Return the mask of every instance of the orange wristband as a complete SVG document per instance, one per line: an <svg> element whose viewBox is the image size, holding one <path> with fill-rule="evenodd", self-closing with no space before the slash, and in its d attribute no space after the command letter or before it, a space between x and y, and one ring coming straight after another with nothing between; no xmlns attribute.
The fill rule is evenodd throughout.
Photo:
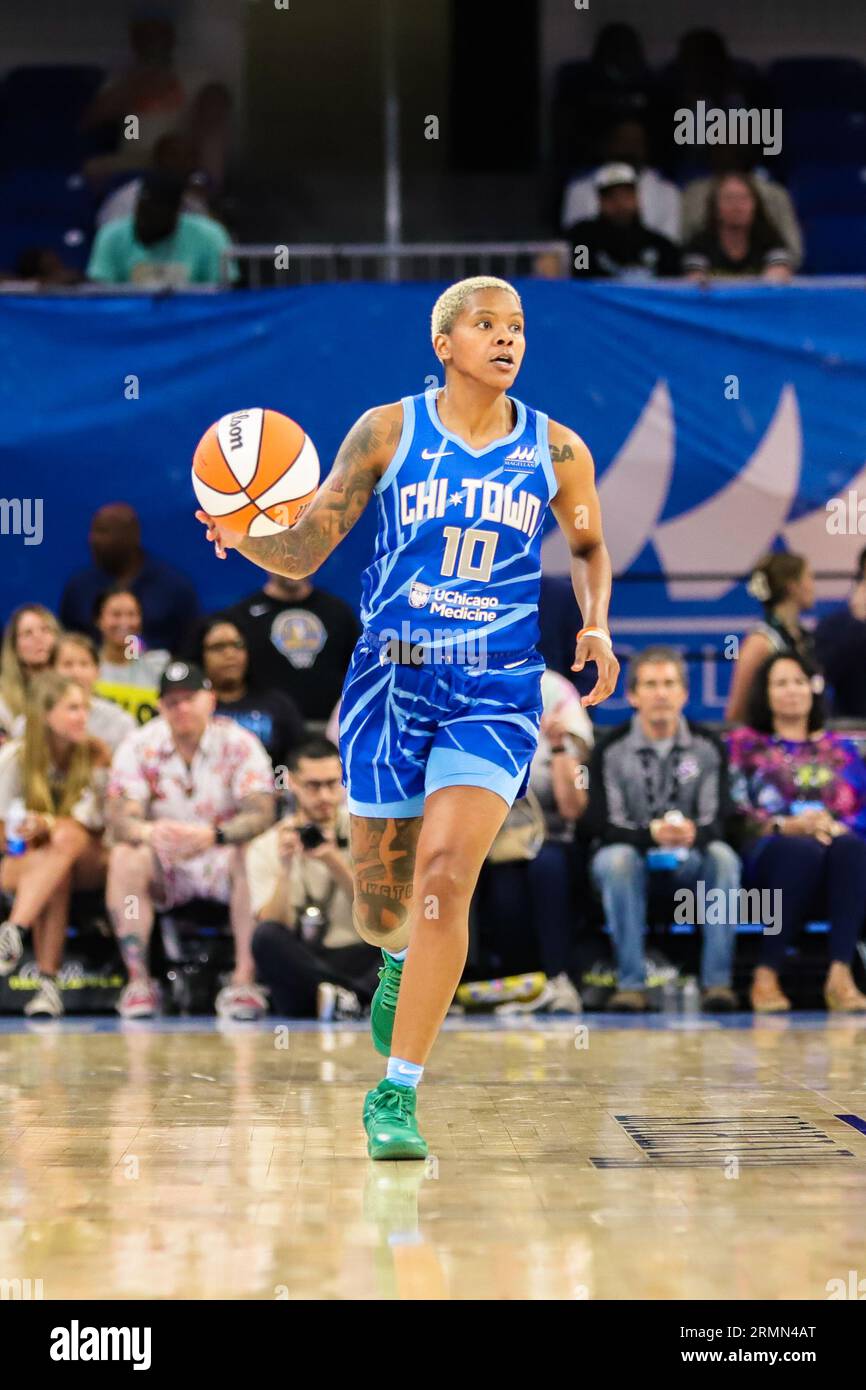
<svg viewBox="0 0 866 1390"><path fill-rule="evenodd" d="M610 635L606 630L596 627L584 627L576 634L576 640L579 641L586 636L590 636L598 638L606 642L612 648L612 640Z"/></svg>

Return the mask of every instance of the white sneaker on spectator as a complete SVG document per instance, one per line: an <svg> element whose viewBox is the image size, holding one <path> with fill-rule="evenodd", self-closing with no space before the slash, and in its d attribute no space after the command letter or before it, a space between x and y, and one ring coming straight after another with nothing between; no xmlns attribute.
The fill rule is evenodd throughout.
<svg viewBox="0 0 866 1390"><path fill-rule="evenodd" d="M582 1010L582 1003L579 993L566 973L562 972L558 976L547 980L540 994L530 1001L503 1003L494 1010L495 1014L510 1015L518 1015L539 1012L571 1014L579 1014Z"/></svg>
<svg viewBox="0 0 866 1390"><path fill-rule="evenodd" d="M24 1007L24 1014L30 1017L36 1016L61 1017L65 1011L62 1000L54 979L40 976L39 983L39 989Z"/></svg>
<svg viewBox="0 0 866 1390"><path fill-rule="evenodd" d="M321 1021L341 1021L360 1018L362 1011L360 1001L354 992L328 982L323 982L317 988L317 1018Z"/></svg>
<svg viewBox="0 0 866 1390"><path fill-rule="evenodd" d="M217 995L215 1008L218 1016L239 1021L254 1021L266 1015L268 1011L267 997L261 987L255 984L231 984L221 989Z"/></svg>
<svg viewBox="0 0 866 1390"><path fill-rule="evenodd" d="M123 1019L150 1018L159 1012L159 992L155 981L147 978L130 981L123 989L116 1004L117 1011Z"/></svg>
<svg viewBox="0 0 866 1390"><path fill-rule="evenodd" d="M23 943L21 933L18 927L9 921L4 921L0 927L0 976L5 977L13 973L19 962L23 953Z"/></svg>

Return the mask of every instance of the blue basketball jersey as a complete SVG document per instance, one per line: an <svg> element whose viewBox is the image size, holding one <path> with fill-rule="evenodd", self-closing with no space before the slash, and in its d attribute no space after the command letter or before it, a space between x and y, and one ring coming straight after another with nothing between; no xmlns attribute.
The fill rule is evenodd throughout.
<svg viewBox="0 0 866 1390"><path fill-rule="evenodd" d="M538 639L537 608L541 570L540 553L545 510L558 489L548 445L548 417L511 398L517 420L510 434L477 451L446 429L439 419L436 387L418 396L402 398L403 430L395 455L374 490L378 524L373 561L363 574L361 615L366 629L438 649L481 639L489 652L532 649Z"/></svg>

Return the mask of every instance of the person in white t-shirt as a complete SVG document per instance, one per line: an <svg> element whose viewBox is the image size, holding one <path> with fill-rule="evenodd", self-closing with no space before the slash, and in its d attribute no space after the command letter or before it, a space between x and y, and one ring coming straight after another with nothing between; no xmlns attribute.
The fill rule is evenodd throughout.
<svg viewBox="0 0 866 1390"><path fill-rule="evenodd" d="M636 189L642 222L644 226L678 244L681 239L681 193L675 185L646 164L648 150L646 132L640 121L628 120L611 127L602 144L599 168L609 163L626 164L632 167L637 175ZM599 215L599 199L595 170L571 181L564 191L560 226L567 230L576 223L595 218Z"/></svg>

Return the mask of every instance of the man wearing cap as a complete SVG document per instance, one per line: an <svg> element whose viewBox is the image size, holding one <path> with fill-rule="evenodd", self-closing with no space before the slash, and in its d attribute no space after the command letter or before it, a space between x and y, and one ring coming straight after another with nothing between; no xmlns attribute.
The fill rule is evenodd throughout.
<svg viewBox="0 0 866 1390"><path fill-rule="evenodd" d="M219 285L223 274L222 258L232 242L225 229L211 218L182 210L187 185L181 177L161 171L149 171L143 178L134 214L118 218L100 227L94 240L87 269L87 280L110 284L135 284L143 288L178 288L188 285ZM238 274L235 262L227 261L228 279L237 280Z"/></svg>
<svg viewBox="0 0 866 1390"><path fill-rule="evenodd" d="M217 1013L231 1018L256 1019L266 1011L266 998L256 985L251 946L253 922L244 864L244 846L273 822L275 811L274 771L259 739L232 720L214 715L215 697L199 666L174 660L165 669L159 689L159 716L126 738L114 754L108 789L108 816L115 842L110 855L106 898L129 978L117 1006L124 1018L151 1017L159 1007L158 989L148 972L148 949L155 909L164 911L200 897L227 904L236 948L233 981L217 997Z"/></svg>
<svg viewBox="0 0 866 1390"><path fill-rule="evenodd" d="M644 225L641 220L637 192L637 177L633 167L623 162L603 165L593 178L599 201L599 216L576 223L565 233L573 249L572 257L573 275L577 278L624 278L639 280L680 275L680 254L673 242Z"/></svg>

